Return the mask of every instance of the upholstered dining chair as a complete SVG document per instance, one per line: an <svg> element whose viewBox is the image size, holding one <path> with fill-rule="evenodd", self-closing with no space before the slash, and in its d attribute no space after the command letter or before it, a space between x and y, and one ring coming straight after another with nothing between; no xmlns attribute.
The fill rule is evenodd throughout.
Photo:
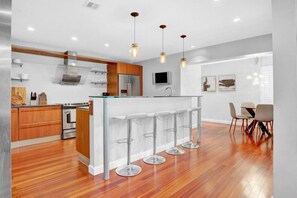
<svg viewBox="0 0 297 198"><path fill-rule="evenodd" d="M255 108L255 104L251 102L243 102L241 105L242 109L241 107L241 115L247 116L248 118L246 121L246 126L247 128L249 124L248 121L249 119L253 119L253 116L244 108L242 107Z"/></svg>
<svg viewBox="0 0 297 198"><path fill-rule="evenodd" d="M230 132L233 125L233 121L235 120L234 128L233 131L235 131L237 120L242 120L242 123L241 130L244 130L244 122L248 120L249 118L248 116L242 115L237 115L236 112L233 102L232 104L230 101L229 105L230 109L230 112L232 119L230 126L229 131Z"/></svg>
<svg viewBox="0 0 297 198"><path fill-rule="evenodd" d="M255 115L255 120L259 122L254 122L256 123L261 122L265 123L266 128L269 132L269 124L270 126L271 132L273 135L273 105L271 104L259 104L258 106L257 104Z"/></svg>

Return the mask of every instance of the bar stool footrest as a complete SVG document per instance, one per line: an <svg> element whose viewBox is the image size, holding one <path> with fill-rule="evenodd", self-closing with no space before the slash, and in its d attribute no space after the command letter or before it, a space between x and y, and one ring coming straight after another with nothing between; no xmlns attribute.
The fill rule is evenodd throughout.
<svg viewBox="0 0 297 198"><path fill-rule="evenodd" d="M138 175L142 170L141 167L138 166L133 164L128 164L130 165L124 165L117 168L115 172L120 176L126 177L130 177Z"/></svg>
<svg viewBox="0 0 297 198"><path fill-rule="evenodd" d="M167 129L162 130L165 132L174 132L174 128L169 128Z"/></svg>
<svg viewBox="0 0 297 198"><path fill-rule="evenodd" d="M128 143L128 138L125 138L117 140L117 143L121 144L126 143ZM131 142L135 141L131 138L130 141Z"/></svg>
<svg viewBox="0 0 297 198"><path fill-rule="evenodd" d="M161 164L165 162L166 160L164 157L156 155L153 155L149 156L143 159L144 162L148 164L154 165L155 164Z"/></svg>
<svg viewBox="0 0 297 198"><path fill-rule="evenodd" d="M153 137L154 133L145 133L144 136L146 138L148 138Z"/></svg>

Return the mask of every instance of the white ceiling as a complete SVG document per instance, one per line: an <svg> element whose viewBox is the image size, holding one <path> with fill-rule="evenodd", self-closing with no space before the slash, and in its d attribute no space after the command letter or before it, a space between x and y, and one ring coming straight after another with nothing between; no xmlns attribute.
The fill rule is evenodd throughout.
<svg viewBox="0 0 297 198"><path fill-rule="evenodd" d="M171 54L181 52L182 46L181 34L187 34L188 36L185 41L185 50L192 50L191 46L193 45L198 48L261 35L272 33L271 0L221 0L217 1L211 0L91 0L99 3L99 7L96 11L82 6L87 0L13 0L12 33L13 40L17 40L39 44L44 44L72 50L89 52L101 56L126 61L135 62L152 58L158 57L161 50L161 31L159 27L160 24L166 24L165 35L165 50L167 54ZM141 14L136 20L136 41L139 46L139 56L136 58L132 58L129 52L130 47L133 40L133 19L130 15L131 11L136 11ZM36 31L32 32L27 30L28 26L34 27ZM234 23L233 19L237 17L241 18L240 22ZM75 36L79 39L76 41L71 40L71 36ZM104 46L105 43L110 43L109 47Z"/></svg>

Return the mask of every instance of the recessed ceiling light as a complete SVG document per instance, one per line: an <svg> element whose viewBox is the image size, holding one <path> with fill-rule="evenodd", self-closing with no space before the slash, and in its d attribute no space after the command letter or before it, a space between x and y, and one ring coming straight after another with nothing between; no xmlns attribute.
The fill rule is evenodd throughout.
<svg viewBox="0 0 297 198"><path fill-rule="evenodd" d="M78 39L78 38L74 36L70 38L74 41L77 41Z"/></svg>
<svg viewBox="0 0 297 198"><path fill-rule="evenodd" d="M29 31L35 31L35 28L28 26L27 29Z"/></svg>
<svg viewBox="0 0 297 198"><path fill-rule="evenodd" d="M192 44L191 48L195 48L194 44L193 46Z"/></svg>
<svg viewBox="0 0 297 198"><path fill-rule="evenodd" d="M105 47L109 47L110 46L109 43L105 43L104 45Z"/></svg>
<svg viewBox="0 0 297 198"><path fill-rule="evenodd" d="M239 22L241 19L238 17L237 17L233 19L233 22Z"/></svg>
<svg viewBox="0 0 297 198"><path fill-rule="evenodd" d="M218 2L220 0L214 0L214 2Z"/></svg>

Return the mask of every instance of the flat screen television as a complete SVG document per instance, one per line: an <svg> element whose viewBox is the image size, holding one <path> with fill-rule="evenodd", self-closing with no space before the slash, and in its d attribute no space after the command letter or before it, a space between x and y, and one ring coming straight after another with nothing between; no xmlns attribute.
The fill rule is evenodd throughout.
<svg viewBox="0 0 297 198"><path fill-rule="evenodd" d="M159 72L157 73L153 73L153 84L156 85L162 85L171 84L171 72Z"/></svg>

